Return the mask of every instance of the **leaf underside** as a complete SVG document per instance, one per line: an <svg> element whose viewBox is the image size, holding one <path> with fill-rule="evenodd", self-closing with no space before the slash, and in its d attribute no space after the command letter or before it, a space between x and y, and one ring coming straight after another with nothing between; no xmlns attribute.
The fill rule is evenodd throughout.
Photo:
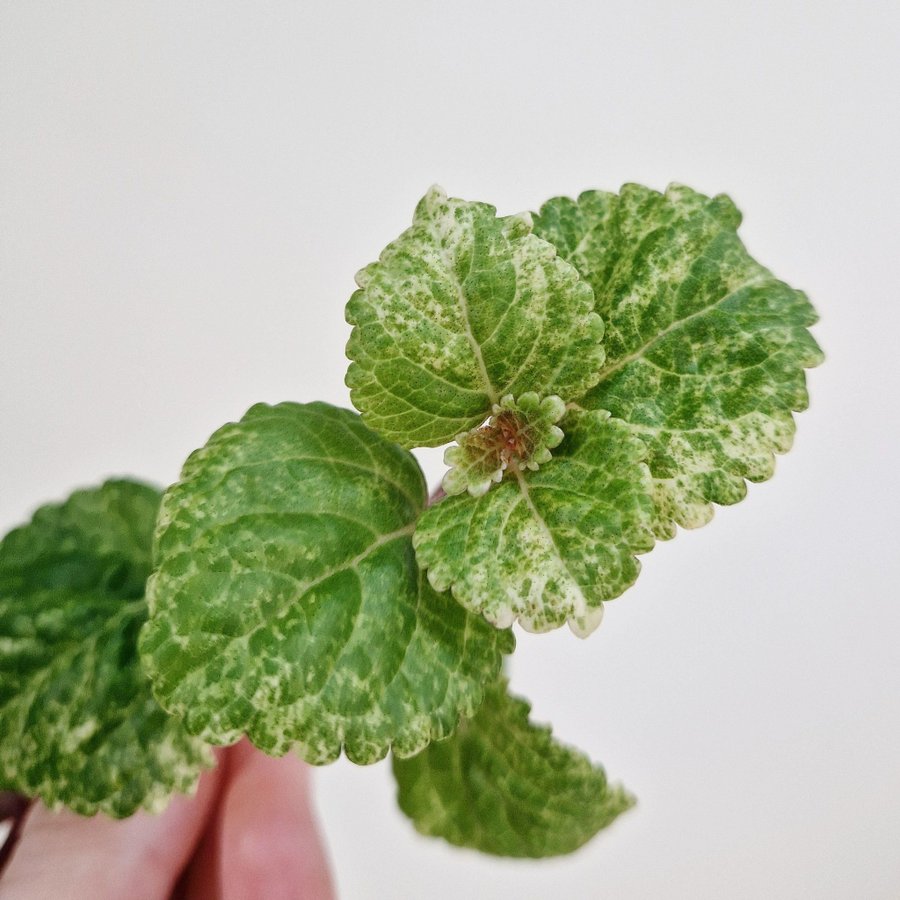
<svg viewBox="0 0 900 900"><path fill-rule="evenodd" d="M639 565L634 555L651 550L654 541L650 528L653 514L647 469L641 461L646 447L621 423L598 413L571 413L561 422L566 436L551 460L536 471L518 471L478 498L462 495L443 499L423 513L413 538L419 560L437 590L451 588L457 600L501 628L517 620L529 631L546 631L568 622L574 633L584 637L599 624L603 602L621 594L638 577Z"/></svg>
<svg viewBox="0 0 900 900"><path fill-rule="evenodd" d="M351 362L347 376L353 402L371 427L405 447L438 446L482 423L502 396L530 392L567 397L580 394L594 384L603 361L602 320L594 313L592 293L573 267L558 258L552 245L532 235L529 215L497 218L493 206L449 198L435 187L419 203L412 226L384 250L380 258L357 275L359 287L347 304L347 319L354 327L346 350Z"/></svg>
<svg viewBox="0 0 900 900"><path fill-rule="evenodd" d="M750 257L736 233L741 216L727 196L709 198L682 186L671 186L663 195L638 185L625 185L619 195L589 190L575 201L562 197L547 202L535 218L535 233L555 245L561 257L572 263L594 290L597 311L606 323L606 360L596 385L579 402L584 408L609 410L647 444L656 510L654 530L658 538L673 537L676 525L698 527L711 519L714 504L733 504L746 496L746 481L766 481L774 471L774 454L789 450L795 430L792 412L805 409L808 402L804 369L819 364L823 355L807 329L817 317L805 294L788 287Z"/></svg>
<svg viewBox="0 0 900 900"><path fill-rule="evenodd" d="M461 715L471 716L481 702L484 684L496 677L503 653L512 651L512 633L495 630L431 587L417 567L411 541L413 525L427 498L421 472L410 454L366 428L355 414L320 403L253 407L240 422L226 425L187 460L180 480L165 494L156 536L155 571L148 584L151 616L141 636L141 651L160 703L183 718L189 730L214 743L230 743L246 732L254 744L268 753L283 754L293 745L311 763L326 763L338 757L342 746L352 761L371 764L390 750L406 756L453 732Z"/></svg>
<svg viewBox="0 0 900 900"><path fill-rule="evenodd" d="M213 762L209 749L160 708L152 695L137 654L137 632L146 617L144 586L150 567L150 551L160 492L130 481L109 481L97 489L77 491L64 504L41 507L30 523L11 532L0 544L0 785L40 799L51 808L66 806L82 814L104 813L123 818L141 807L156 811L165 806L172 791L192 791L201 770Z"/></svg>
<svg viewBox="0 0 900 900"><path fill-rule="evenodd" d="M602 769L581 753L554 740L550 728L530 723L528 703L507 693L505 681L489 688L480 711L450 739L430 745L425 751L409 759L393 759L393 769L398 785L398 803L420 833L443 838L453 844L500 856L541 858L573 852L635 803L620 786L610 786Z"/></svg>

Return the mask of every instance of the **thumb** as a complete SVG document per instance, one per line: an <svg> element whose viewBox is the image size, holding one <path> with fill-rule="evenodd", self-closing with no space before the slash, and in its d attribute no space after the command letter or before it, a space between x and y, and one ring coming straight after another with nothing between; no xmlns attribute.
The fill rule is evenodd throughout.
<svg viewBox="0 0 900 900"><path fill-rule="evenodd" d="M183 885L183 896L197 899L213 897L223 900L254 900L263 896L268 900L332 900L334 893L327 857L311 805L309 767L291 752L283 758L271 758L260 752L245 739L226 751L226 783L219 799L214 824L208 831Z"/></svg>

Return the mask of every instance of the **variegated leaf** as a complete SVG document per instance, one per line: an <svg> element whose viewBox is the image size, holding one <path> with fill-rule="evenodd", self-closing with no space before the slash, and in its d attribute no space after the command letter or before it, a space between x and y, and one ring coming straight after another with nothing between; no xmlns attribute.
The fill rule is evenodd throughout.
<svg viewBox="0 0 900 900"><path fill-rule="evenodd" d="M607 410L624 421L648 446L656 509L654 531L659 538L673 537L676 525L696 528L711 519L714 504L732 504L746 496L746 481L762 481L773 475L774 455L789 450L795 429L792 413L808 406L804 368L819 364L823 355L807 330L817 318L805 294L789 287L752 259L736 234L741 216L727 196L708 198L684 186L671 186L663 195L638 185L626 185L618 195L589 190L575 201L560 197L547 202L535 218L535 233L557 246L560 256L575 265L594 290L597 310L607 323L606 360L598 382L580 402L586 408Z"/></svg>
<svg viewBox="0 0 900 900"><path fill-rule="evenodd" d="M528 703L507 693L505 681L487 691L484 703L474 719L463 724L451 739L434 744L410 759L394 759L393 768L399 789L398 804L422 834L443 838L453 844L500 856L537 858L566 854L576 850L633 805L635 800L619 786L610 786L602 768L592 764L585 755L554 740L549 727L531 724Z"/></svg>
<svg viewBox="0 0 900 900"><path fill-rule="evenodd" d="M654 512L649 492L649 474L642 460L647 448L621 423L598 413L570 413L561 424L566 437L548 462L535 471L517 468L479 498L463 495L445 498L422 513L414 538L417 556L436 590L451 589L458 602L502 628L517 620L528 630L542 632L567 623L578 636L586 636L600 623L603 602L618 596L635 581L640 567L634 555L650 551L654 542L649 526Z"/></svg>
<svg viewBox="0 0 900 900"><path fill-rule="evenodd" d="M343 747L353 762L372 763L392 750L404 757L453 732L461 715L472 715L482 699L483 685L497 675L502 653L512 651L512 637L464 611L450 596L433 591L417 568L410 536L427 496L422 475L412 455L368 429L355 414L320 403L253 407L240 422L224 426L186 462L180 481L166 492L156 538L155 571L148 586L151 615L140 645L157 696L166 708L183 716L188 729L214 743L230 743L244 733L264 751L280 755L294 745L309 762L322 763L335 759Z"/></svg>
<svg viewBox="0 0 900 900"><path fill-rule="evenodd" d="M101 812L122 818L140 807L159 811L174 791L192 791L202 767L213 764L207 745L188 734L179 721L163 711L154 699L137 655L137 633L147 614L143 588L150 569L151 540L160 498L158 490L129 481L110 481L97 489L77 491L64 504L41 507L30 523L11 532L0 544L0 787L40 798L50 807L66 806L82 814Z"/></svg>
<svg viewBox="0 0 900 900"><path fill-rule="evenodd" d="M602 320L594 313L592 292L573 267L559 259L553 246L531 234L530 215L496 218L494 206L449 198L438 188L432 188L418 205L412 226L384 250L379 260L357 274L358 288L347 305L347 319L354 327L346 352L351 361L347 376L353 402L369 426L404 446L438 446L482 423L504 396L531 392L571 399L594 384L603 361Z"/></svg>

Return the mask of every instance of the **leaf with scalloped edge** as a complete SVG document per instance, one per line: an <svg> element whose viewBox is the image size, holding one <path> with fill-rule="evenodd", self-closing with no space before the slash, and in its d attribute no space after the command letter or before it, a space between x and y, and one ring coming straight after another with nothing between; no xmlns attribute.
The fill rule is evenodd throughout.
<svg viewBox="0 0 900 900"><path fill-rule="evenodd" d="M0 787L40 798L50 808L65 806L86 815L102 812L121 818L141 807L157 811L165 806L172 792L192 791L202 768L214 762L209 748L164 711L154 699L137 653L137 633L147 614L143 588L150 569L150 549L161 492L136 482L117 480L93 489L76 491L65 503L39 508L30 523L12 531L0 543Z"/></svg>
<svg viewBox="0 0 900 900"><path fill-rule="evenodd" d="M356 414L321 403L253 406L240 422L225 425L187 460L179 481L165 493L156 536L155 570L147 585L151 616L141 635L141 652L162 706L182 716L188 729L215 744L231 743L245 732L256 746L271 754L284 754L294 743L302 756L314 764L333 761L343 748L356 763L374 763L392 748L398 756L410 755L453 731L462 715L472 715L482 700L483 685L493 679L514 642L510 632L497 631L430 587L416 564L410 535L427 497L423 477L414 457L366 427Z"/></svg>
<svg viewBox="0 0 900 900"><path fill-rule="evenodd" d="M398 785L398 804L421 834L443 838L453 844L500 856L539 858L572 853L634 804L634 799L618 785L610 786L601 766L593 765L585 755L554 740L550 728L529 722L530 707L525 701L508 694L505 679L486 691L483 706L472 720L463 723L453 738L430 745L425 751L409 759L393 759L393 769Z"/></svg>
<svg viewBox="0 0 900 900"><path fill-rule="evenodd" d="M532 235L530 214L498 218L492 205L449 198L436 186L419 202L412 225L383 251L379 259L356 275L359 288L347 304L347 319L354 327L346 350L351 363L346 376L352 400L368 425L405 447L438 446L482 423L502 397L530 392L572 399L593 385L604 361L602 320L595 314L592 294L575 269L557 256L554 246Z"/></svg>
<svg viewBox="0 0 900 900"><path fill-rule="evenodd" d="M670 186L664 195L638 185L625 185L619 195L589 190L575 201L562 197L547 202L535 218L535 233L554 244L563 258L575 265L594 290L597 310L607 323L605 342L607 358L598 382L580 402L586 408L610 410L646 442L657 512L653 530L660 539L675 536L675 526L696 527L710 521L714 504L734 504L746 496L746 480L757 482L770 478L774 469L774 454L788 451L796 428L791 411L803 411L808 403L804 369L819 364L824 357L807 330L818 318L805 295L780 281L750 257L736 233L741 216L728 197L708 198L684 186Z"/></svg>
<svg viewBox="0 0 900 900"><path fill-rule="evenodd" d="M618 596L636 580L640 566L634 555L649 551L655 543L649 526L653 515L649 474L642 460L647 448L626 427L602 412L571 413L561 423L565 437L550 461L535 471L516 469L479 498L464 495L446 497L423 512L413 539L418 559L436 590L450 589L460 603L499 627L509 626L517 619L526 630L543 632L567 623L578 636L586 636L600 624L603 602Z"/></svg>

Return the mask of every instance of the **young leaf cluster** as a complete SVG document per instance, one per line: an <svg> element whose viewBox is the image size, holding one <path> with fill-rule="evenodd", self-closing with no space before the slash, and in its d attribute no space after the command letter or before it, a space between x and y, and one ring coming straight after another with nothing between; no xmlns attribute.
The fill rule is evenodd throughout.
<svg viewBox="0 0 900 900"><path fill-rule="evenodd" d="M808 329L816 317L807 299L750 258L736 232L741 218L731 201L675 185L663 193L628 184L617 194L596 191L548 201L537 214L498 217L490 205L454 199L433 187L417 206L412 225L360 272L349 304L348 387L359 414L320 403L258 405L214 433L164 494L136 482L112 481L40 511L0 544L0 784L83 813L129 814L140 806L158 810L172 791L190 790L211 758L209 745L228 745L244 735L268 754L296 752L313 764L329 763L343 752L356 764L374 763L392 751L400 805L421 832L493 854L536 857L572 852L634 802L589 760L528 721L528 705L509 694L501 665L515 645L511 625L540 633L566 624L582 638L598 627L605 603L632 586L654 541L709 521L714 504L733 504L773 472L774 456L791 446L795 413L807 405L804 369L822 360ZM432 504L411 448L446 445L444 491Z"/></svg>

